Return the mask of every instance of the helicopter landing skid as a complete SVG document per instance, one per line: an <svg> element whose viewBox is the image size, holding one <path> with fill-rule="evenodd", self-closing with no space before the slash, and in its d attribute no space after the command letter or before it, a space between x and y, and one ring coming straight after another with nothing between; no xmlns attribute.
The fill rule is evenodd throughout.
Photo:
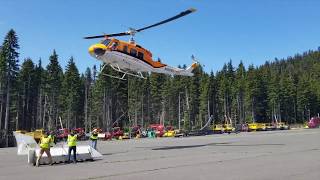
<svg viewBox="0 0 320 180"><path fill-rule="evenodd" d="M113 78L122 80L126 80L125 77L127 75L128 75L144 79L147 79L141 74L143 73L139 72L136 74L125 71L124 71L120 68L118 64L116 64L116 68L114 65L109 64L111 68L116 71L123 74L120 78L119 76L115 76L108 74L103 74L103 75ZM103 70L108 64L106 64L102 67L101 72L103 71Z"/></svg>

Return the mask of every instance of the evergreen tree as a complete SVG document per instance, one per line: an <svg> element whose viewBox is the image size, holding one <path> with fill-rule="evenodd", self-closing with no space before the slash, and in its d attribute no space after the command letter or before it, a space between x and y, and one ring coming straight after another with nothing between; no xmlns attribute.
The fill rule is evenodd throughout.
<svg viewBox="0 0 320 180"><path fill-rule="evenodd" d="M44 124L45 122L47 128L50 129L56 129L54 128L58 126L58 121L60 110L59 96L61 92L61 86L63 78L63 74L61 66L59 65L58 58L58 54L57 56L55 49L52 54L49 58L49 62L50 61L46 69L46 83L44 112Z"/></svg>
<svg viewBox="0 0 320 180"><path fill-rule="evenodd" d="M245 92L246 72L245 68L242 62L243 61L241 61L237 68L235 78L236 78L235 83L235 94L237 111L237 115L235 120L240 123L244 123L245 121Z"/></svg>
<svg viewBox="0 0 320 180"><path fill-rule="evenodd" d="M34 93L37 93L37 96L35 100L33 100L37 102L37 105L33 107L35 109L36 115L35 123L33 128L44 128L44 118L43 118L45 113L44 109L45 99L46 78L47 73L45 71L42 66L42 61L43 60L39 59L38 63L35 68Z"/></svg>
<svg viewBox="0 0 320 180"><path fill-rule="evenodd" d="M71 57L68 62L65 72L62 85L61 98L61 105L62 109L63 119L65 119L66 127L70 129L82 126L84 124L81 122L82 118L81 118L83 106L81 99L81 82L79 72L74 62L74 61L73 57Z"/></svg>
<svg viewBox="0 0 320 180"><path fill-rule="evenodd" d="M10 112L10 107L15 105L13 104L11 100L11 96L13 96L16 91L15 88L15 83L17 75L18 69L18 62L19 54L17 51L19 48L17 35L13 29L11 29L7 34L2 45L1 52L1 60L2 68L5 68L5 72L1 73L5 75L5 97L6 95L5 104L5 121L4 126L6 137L6 148L8 145L8 138L9 128L13 129L12 125L11 128L9 124L12 116L15 112Z"/></svg>
<svg viewBox="0 0 320 180"><path fill-rule="evenodd" d="M34 108L32 107L36 106L37 102L37 88L35 87L36 83L35 78L35 68L33 63L31 59L27 57L22 64L21 69L21 70L18 77L19 91L18 96L19 103L18 109L19 111L16 125L16 129L23 129L30 130L30 129L35 127L35 121L36 113Z"/></svg>
<svg viewBox="0 0 320 180"><path fill-rule="evenodd" d="M161 74L151 73L150 82L150 86L151 104L151 121L153 121L149 123L160 123L161 113L162 115L163 109L163 101L162 94L161 96L164 87L165 75Z"/></svg>
<svg viewBox="0 0 320 180"><path fill-rule="evenodd" d="M7 65L6 61L5 56L2 50L2 48L0 45L0 132L3 128L4 118L5 96L5 91L6 73Z"/></svg>
<svg viewBox="0 0 320 180"><path fill-rule="evenodd" d="M207 74L203 74L201 78L200 85L200 86L199 93L200 91L199 100L200 107L199 114L200 126L202 127L207 120L208 120L209 116L208 108L209 102L209 96L210 80L208 75Z"/></svg>
<svg viewBox="0 0 320 180"><path fill-rule="evenodd" d="M85 132L89 132L90 131L92 127L91 127L90 115L91 111L90 110L91 105L91 101L90 101L92 97L91 94L91 92L93 80L90 68L87 68L85 72L84 79L85 96L84 109L84 120Z"/></svg>

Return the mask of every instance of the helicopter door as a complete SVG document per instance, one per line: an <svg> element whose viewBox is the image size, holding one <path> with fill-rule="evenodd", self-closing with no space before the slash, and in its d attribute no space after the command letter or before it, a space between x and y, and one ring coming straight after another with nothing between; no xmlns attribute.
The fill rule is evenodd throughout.
<svg viewBox="0 0 320 180"><path fill-rule="evenodd" d="M127 54L128 54L128 46L123 46L123 52Z"/></svg>
<svg viewBox="0 0 320 180"><path fill-rule="evenodd" d="M138 59L144 60L144 54L142 52L138 52Z"/></svg>
<svg viewBox="0 0 320 180"><path fill-rule="evenodd" d="M132 48L131 50L130 48L130 55L134 57L136 57L137 51L136 50Z"/></svg>

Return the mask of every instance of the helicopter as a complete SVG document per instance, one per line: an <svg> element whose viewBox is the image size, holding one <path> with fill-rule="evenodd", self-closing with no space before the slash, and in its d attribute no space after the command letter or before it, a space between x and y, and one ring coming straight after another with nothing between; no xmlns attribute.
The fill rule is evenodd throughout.
<svg viewBox="0 0 320 180"><path fill-rule="evenodd" d="M135 34L150 28L164 24L182 17L187 15L196 11L193 7L182 12L177 15L149 26L144 27L139 29L131 28L127 31L118 33L84 37L84 39L88 39L103 38L100 42L89 47L89 54L93 57L103 62L104 64L101 69L101 73L106 66L110 66L114 70L118 72L123 75L118 76L114 76L109 74L104 74L104 75L122 80L125 80L125 76L128 75L137 77L145 79L142 72L156 73L160 73L170 75L193 76L192 70L197 67L199 63L196 60L193 55L191 57L193 62L190 66L185 69L178 68L170 66L166 64L162 63L160 59L156 60L153 60L152 53L148 50L137 44L134 39ZM129 42L124 41L114 38L121 36L130 36Z"/></svg>

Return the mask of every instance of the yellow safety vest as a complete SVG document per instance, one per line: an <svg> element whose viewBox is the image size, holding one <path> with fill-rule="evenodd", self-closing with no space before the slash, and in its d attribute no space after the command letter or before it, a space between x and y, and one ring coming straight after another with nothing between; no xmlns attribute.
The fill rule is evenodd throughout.
<svg viewBox="0 0 320 180"><path fill-rule="evenodd" d="M44 138L46 137L42 137L40 140L40 148L47 149L51 148L50 147L51 138L50 137Z"/></svg>
<svg viewBox="0 0 320 180"><path fill-rule="evenodd" d="M90 137L91 140L97 140L98 138L98 134L92 133Z"/></svg>
<svg viewBox="0 0 320 180"><path fill-rule="evenodd" d="M68 135L68 141L67 139L68 143L68 146L71 147L76 146L77 142L77 135L72 135L74 136Z"/></svg>

